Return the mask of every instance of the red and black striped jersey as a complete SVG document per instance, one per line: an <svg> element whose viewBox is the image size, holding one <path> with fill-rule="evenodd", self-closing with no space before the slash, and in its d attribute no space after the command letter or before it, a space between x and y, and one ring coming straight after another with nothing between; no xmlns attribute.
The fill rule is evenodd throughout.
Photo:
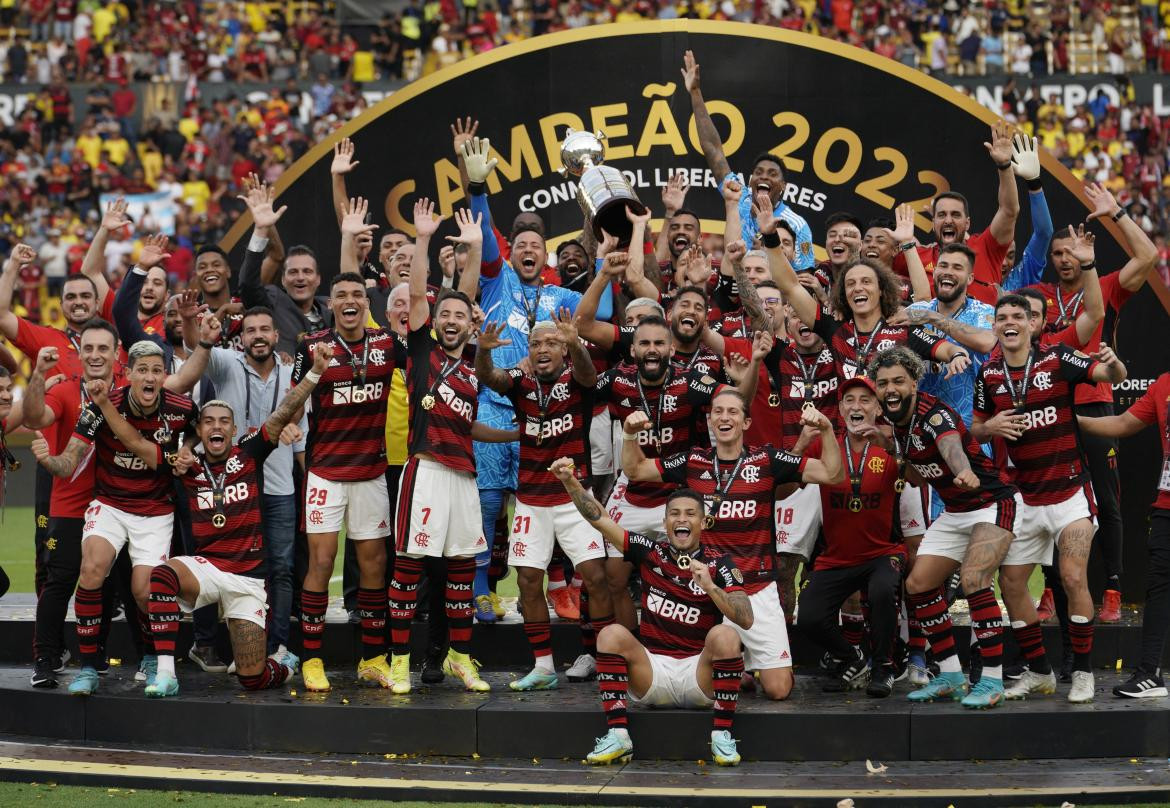
<svg viewBox="0 0 1170 808"><path fill-rule="evenodd" d="M92 402L81 411L74 434L94 447L94 455L84 462L95 463L95 497L98 501L134 515L153 516L172 514L174 488L170 466L165 459L166 454L178 451L184 436L194 434L198 411L191 399L163 389L160 393L161 399L154 412L144 415L130 405L130 386L124 386L109 392L110 402L125 419L146 438L158 445L157 469L151 469L133 452L127 449L108 427L99 407Z"/></svg>
<svg viewBox="0 0 1170 808"><path fill-rule="evenodd" d="M191 527L195 543L194 555L205 557L217 568L225 572L259 578L266 576L261 509L264 463L275 447L263 428L242 438L225 459L218 462L203 461L195 463L180 480L189 498ZM226 519L222 527L216 527L214 520L218 512ZM222 502L218 510L215 502L217 489L222 493Z"/></svg>
<svg viewBox="0 0 1170 808"><path fill-rule="evenodd" d="M1019 395L1027 367L1009 368L1002 356L991 359L983 365L976 380L974 395L974 413L988 419L1002 410L1014 409L1029 420L1020 439L1004 442L1012 468L1008 472L1028 505L1054 504L1066 500L1089 483L1089 472L1082 453L1074 410L1074 386L1089 382L1097 361L1060 343L1033 350L1031 371L1022 406L1014 407L1011 386Z"/></svg>
<svg viewBox="0 0 1170 808"><path fill-rule="evenodd" d="M832 350L836 360L838 376L843 380L866 374L868 364L881 352L894 347L904 345L924 359L929 361L934 359L940 345L947 344L945 339L930 333L922 327L889 326L882 319L873 331L858 335L853 319L838 323L833 318L821 315L813 329L824 338Z"/></svg>
<svg viewBox="0 0 1170 808"><path fill-rule="evenodd" d="M945 510L952 512L968 512L986 507L992 503L1016 495L1015 487L1006 482L998 468L982 449L956 412L933 395L919 392L909 428L894 426L894 437L906 459L920 476L938 493L944 504ZM979 489L969 490L954 485L956 472L951 469L937 443L948 434L957 437L963 448L971 468L980 481Z"/></svg>
<svg viewBox="0 0 1170 808"><path fill-rule="evenodd" d="M423 327L408 333L405 355L410 423L408 445L410 456L427 453L437 462L453 470L476 474L471 433L478 409L478 382L472 363L465 358L453 358L441 349L431 330L429 320Z"/></svg>
<svg viewBox="0 0 1170 808"><path fill-rule="evenodd" d="M714 467L715 448L697 449L661 458L655 462L664 481L673 485L692 488L704 496L708 517L702 536L704 545L716 553L729 555L745 577L745 588L750 592L758 591L772 581L775 557L775 535L774 514L775 488L783 483L799 482L807 460L768 445L747 448L737 460L719 462L718 476Z"/></svg>
<svg viewBox="0 0 1170 808"><path fill-rule="evenodd" d="M646 650L652 653L678 658L686 658L702 653L707 635L713 627L722 623L724 615L706 593L693 579L689 564L683 569L676 562L677 555L666 542L655 540L639 534L627 532L625 536L624 559L639 567L642 584L641 616L638 636ZM743 591L743 576L729 556L718 554L701 544L689 556L708 565L712 581L726 592Z"/></svg>
<svg viewBox="0 0 1170 808"><path fill-rule="evenodd" d="M362 340L350 343L331 329L305 335L298 341L291 382L295 387L312 367L311 346L317 343L330 343L333 347L333 356L312 393L306 448L306 465L308 470L325 479L342 482L364 481L377 478L386 472L385 421L394 372L396 337L392 331L367 326Z"/></svg>
<svg viewBox="0 0 1170 808"><path fill-rule="evenodd" d="M593 408L593 388L585 388L573 377L571 365L566 364L559 377L551 383L543 382L517 368L506 370L512 386L506 394L512 403L519 426L520 440L517 498L525 504L536 506L552 506L572 501L563 485L547 468L559 457L569 457L575 462L577 479L589 478L591 455L589 437Z"/></svg>
<svg viewBox="0 0 1170 808"><path fill-rule="evenodd" d="M749 320L743 309L724 314L712 325L723 337L749 338L753 335Z"/></svg>
<svg viewBox="0 0 1170 808"><path fill-rule="evenodd" d="M676 349L671 357L671 362L677 371L710 375L720 382L724 382L722 359L705 345L700 344L694 352L684 353Z"/></svg>
<svg viewBox="0 0 1170 808"><path fill-rule="evenodd" d="M855 493L848 471L846 436L840 435L838 440L847 474L845 481L834 485L820 484L819 489L823 517L821 521L825 544L824 549L815 559L815 570L856 566L882 556L904 554L906 550L902 535L899 513L899 494L894 490L899 470L895 458L874 443L869 443L865 449L851 454L854 471L859 477L859 484ZM856 505L849 506L856 495Z"/></svg>
<svg viewBox="0 0 1170 808"><path fill-rule="evenodd" d="M633 366L623 366L611 370L599 377L595 394L598 400L606 401L614 418L622 424L631 413L640 410L648 414L651 428L638 434L638 441L647 457L658 458L695 447L709 445L709 436L702 408L709 407L718 382L713 376L695 371L685 375L672 365L662 384L657 386L640 385L638 370ZM662 505L673 487L664 483L630 482L626 490L626 496L630 504L641 507L656 507Z"/></svg>

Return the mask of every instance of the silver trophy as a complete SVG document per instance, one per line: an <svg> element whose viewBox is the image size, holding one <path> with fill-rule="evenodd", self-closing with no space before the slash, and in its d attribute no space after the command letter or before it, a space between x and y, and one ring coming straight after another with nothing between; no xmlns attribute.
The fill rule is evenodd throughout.
<svg viewBox="0 0 1170 808"><path fill-rule="evenodd" d="M603 237L602 230L618 238L621 244L629 244L632 226L624 212L627 206L640 215L646 208L638 199L632 187L620 170L602 165L605 148L602 142L606 136L600 130L595 133L574 130L569 127L561 148L562 174L570 174L579 178L577 184L577 197L582 210L591 222L594 234L599 242Z"/></svg>

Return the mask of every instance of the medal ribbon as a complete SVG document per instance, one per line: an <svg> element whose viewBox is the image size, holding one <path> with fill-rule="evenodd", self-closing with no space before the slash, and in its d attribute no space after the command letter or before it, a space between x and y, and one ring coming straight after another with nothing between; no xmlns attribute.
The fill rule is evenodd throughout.
<svg viewBox="0 0 1170 808"><path fill-rule="evenodd" d="M1025 405L1035 354L1034 350L1030 350L1021 381L1018 393L1011 378L1011 371L1005 359L1004 364L1004 370L1005 382L1014 408L1019 409Z"/></svg>
<svg viewBox="0 0 1170 808"><path fill-rule="evenodd" d="M359 368L356 355L347 342L340 334L336 334L337 341L346 352L349 357L350 364L354 374L353 380L358 382L363 385L366 383L367 372L369 357L369 336L368 332L363 335L362 342L362 359L360 369Z"/></svg>
<svg viewBox="0 0 1170 808"><path fill-rule="evenodd" d="M881 319L870 333L864 349L857 350L856 362L858 370L858 375L865 376L867 372L867 359L873 344L879 332L884 328L885 324L884 319ZM856 323L854 320L855 338L855 350L859 346L861 334L856 328Z"/></svg>
<svg viewBox="0 0 1170 808"><path fill-rule="evenodd" d="M849 477L852 493L852 497L850 501L850 510L854 510L854 504L860 511L860 499L862 479L867 458L871 443L867 440L862 451L860 460L855 468L850 439L846 435L845 444L845 451L848 467Z"/></svg>
<svg viewBox="0 0 1170 808"><path fill-rule="evenodd" d="M747 457L746 449L744 448L724 483L722 476L717 451L712 450L712 470L715 480L715 491L712 497L713 509L707 516L705 522L708 529L714 525L716 519L715 512L727 497L731 487L739 475L741 468Z"/></svg>
<svg viewBox="0 0 1170 808"><path fill-rule="evenodd" d="M661 450L661 426L664 398L671 381L673 367L668 363L668 367L660 392L655 413L652 413L642 384L640 374L635 373L635 379L641 402L641 406L646 415L654 422L654 431L651 442Z"/></svg>
<svg viewBox="0 0 1170 808"><path fill-rule="evenodd" d="M225 486L227 475L226 465L223 473L217 478L212 474L212 472L205 456L200 461L202 470L212 489L213 504L215 516L226 518L223 508L225 495ZM215 527L222 527L219 524Z"/></svg>

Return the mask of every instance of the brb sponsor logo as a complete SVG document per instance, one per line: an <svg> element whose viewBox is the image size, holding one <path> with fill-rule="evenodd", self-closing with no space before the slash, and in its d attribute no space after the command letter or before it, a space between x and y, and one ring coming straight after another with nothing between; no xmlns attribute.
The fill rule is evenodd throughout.
<svg viewBox="0 0 1170 808"><path fill-rule="evenodd" d="M333 403L337 405L344 404L360 404L368 401L381 399L384 387L384 382L371 382L363 385L334 385L333 390Z"/></svg>
<svg viewBox="0 0 1170 808"><path fill-rule="evenodd" d="M249 497L249 486L245 481L224 487L224 504L232 504L237 502L246 501ZM199 510L206 510L214 508L214 501L213 492L209 489L200 489L197 493L197 506ZM319 510L313 512L320 514Z"/></svg>
<svg viewBox="0 0 1170 808"><path fill-rule="evenodd" d="M670 619L688 625L694 625L698 623L700 616L700 609L695 606L687 606L655 593L647 594L646 603L647 609L665 619Z"/></svg>
<svg viewBox="0 0 1170 808"><path fill-rule="evenodd" d="M1054 424L1058 419L1056 406L1049 406L1040 409L1032 410L1023 414L1025 421L1025 430L1033 429Z"/></svg>
<svg viewBox="0 0 1170 808"><path fill-rule="evenodd" d="M753 500L725 500L719 504L719 508L715 515L717 520L732 519L751 519L755 517L757 512L757 502ZM713 506L713 502L707 500L708 510Z"/></svg>
<svg viewBox="0 0 1170 808"><path fill-rule="evenodd" d="M114 455L114 464L119 467L134 471L142 471L146 469L146 465L144 461L136 455L132 453L122 452L116 452Z"/></svg>
<svg viewBox="0 0 1170 808"><path fill-rule="evenodd" d="M930 463L928 464L912 464L916 471L925 479L937 479L943 477L943 471L939 463Z"/></svg>
<svg viewBox="0 0 1170 808"><path fill-rule="evenodd" d="M532 436L538 436L542 441L550 439L572 431L574 427L574 415L566 414L557 418L551 419L542 423L534 420L529 420L526 424L525 434Z"/></svg>

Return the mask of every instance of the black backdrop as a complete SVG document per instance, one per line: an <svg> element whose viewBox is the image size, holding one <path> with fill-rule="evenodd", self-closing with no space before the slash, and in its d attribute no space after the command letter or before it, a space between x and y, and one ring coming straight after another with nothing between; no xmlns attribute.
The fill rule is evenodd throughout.
<svg viewBox="0 0 1170 808"><path fill-rule="evenodd" d="M716 228L724 210L693 133L690 102L679 74L684 51L692 48L701 64L704 92L733 170L749 171L754 155L767 150L784 157L791 204L808 220L819 245L826 215L846 209L865 219L890 215L896 203L908 202L925 211L933 194L950 187L968 196L975 229L985 227L996 207L997 176L984 148L993 114L940 82L871 53L807 35L736 23L672 21L579 29L500 48L408 85L313 149L281 179L279 203L290 206L279 227L286 244L308 243L318 252L324 276L336 272L339 237L329 198L332 142L346 135L354 139L360 166L347 177L349 194L369 197L374 222L406 229L414 197L426 195L448 216L461 203L449 125L458 116L472 115L498 152L500 166L490 184L492 210L505 231L520 208L538 210L553 240L579 232L582 217L568 180L559 175L558 145L567 125L606 131L609 164L631 173L637 194L661 215L660 187L672 170L688 170L694 180L686 202L704 218L705 228ZM1117 349L1130 366L1130 380L1116 392L1119 405L1129 405L1168 364L1167 315L1165 286L1157 278L1127 305L1114 330ZM1126 598L1139 599L1144 578L1144 537L1159 455L1155 435L1149 433L1123 446L1121 465L1127 540ZM1085 209L1074 177L1046 155L1044 185L1056 227L1083 220ZM1098 224L1098 262L1107 273L1126 260L1110 229ZM249 221L245 216L222 244L238 259ZM1032 230L1022 183L1022 211L1016 235L1021 251ZM929 238L927 219L919 217L920 237ZM449 221L439 233L454 232Z"/></svg>

